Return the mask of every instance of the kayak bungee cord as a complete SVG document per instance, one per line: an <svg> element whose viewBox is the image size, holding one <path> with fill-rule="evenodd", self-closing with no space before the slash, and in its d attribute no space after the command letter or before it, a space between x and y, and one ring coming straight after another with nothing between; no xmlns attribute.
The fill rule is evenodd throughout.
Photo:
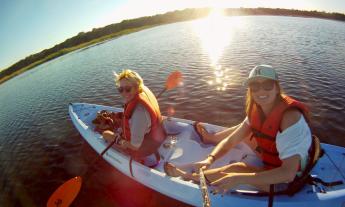
<svg viewBox="0 0 345 207"><path fill-rule="evenodd" d="M324 152L328 158L334 166L344 180L345 182L345 176L344 176L339 168L334 162L325 150ZM341 167L342 166L343 160L344 160L344 158L341 163ZM343 159L344 157L345 156L343 153Z"/></svg>

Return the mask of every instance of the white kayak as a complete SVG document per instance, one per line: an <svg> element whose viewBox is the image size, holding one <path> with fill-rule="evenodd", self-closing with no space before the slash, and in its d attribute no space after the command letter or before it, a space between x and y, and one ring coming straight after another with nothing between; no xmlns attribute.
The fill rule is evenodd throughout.
<svg viewBox="0 0 345 207"><path fill-rule="evenodd" d="M133 176L130 171L129 161L130 157L113 148L110 149L102 156L107 162L121 172L148 187L156 191L183 202L195 206L203 206L202 194L198 183L183 180L179 177L169 177L164 171L164 162L170 162L178 166L188 168L187 164L204 159L210 153L214 146L202 144L192 125L193 121L175 118L169 118L165 120L165 127L168 134L170 134L160 148L159 151L161 158L160 164L154 168L149 168L135 161L131 162ZM331 186L333 187L307 185L300 191L293 196L283 195L275 195L273 206L286 207L296 206L315 207L345 206L345 184ZM100 154L108 145L99 133L94 131L95 126L91 123L99 110L105 110L119 112L123 109L106 106L82 103L74 103L69 105L69 113L72 121L75 126L84 139L91 145L96 152ZM341 181L345 182L344 178L345 170L345 148L322 143L321 146L326 153L321 157L311 173L326 182ZM254 206L256 207L267 206L268 199L267 196L255 196L245 195L238 193L228 192L225 196L209 194L212 206ZM256 155L246 143L240 143L221 159L217 160L211 167L216 167L238 161L254 164L259 161ZM224 127L209 124L205 124L207 130L215 132L224 129ZM253 188L246 186L239 186L240 190L253 190ZM211 191L210 185L208 190Z"/></svg>

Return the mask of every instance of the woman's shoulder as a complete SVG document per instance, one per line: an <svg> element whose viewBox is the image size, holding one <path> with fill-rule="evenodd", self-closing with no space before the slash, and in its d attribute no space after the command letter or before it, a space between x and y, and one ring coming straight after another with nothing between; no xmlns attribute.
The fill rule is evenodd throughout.
<svg viewBox="0 0 345 207"><path fill-rule="evenodd" d="M135 113L135 116L139 116L149 118L150 116L149 112L143 104L139 103L138 103L133 113L133 116Z"/></svg>
<svg viewBox="0 0 345 207"><path fill-rule="evenodd" d="M283 131L293 125L299 121L302 115L302 113L296 108L292 108L285 111L282 117L281 123L281 127L280 127L282 131Z"/></svg>
<svg viewBox="0 0 345 207"><path fill-rule="evenodd" d="M146 110L144 105L142 103L138 103L135 108L137 110L142 110L140 111Z"/></svg>

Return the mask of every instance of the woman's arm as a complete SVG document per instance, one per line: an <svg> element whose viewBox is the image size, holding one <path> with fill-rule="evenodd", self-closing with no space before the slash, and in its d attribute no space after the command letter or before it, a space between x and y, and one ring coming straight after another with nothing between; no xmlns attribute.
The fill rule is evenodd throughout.
<svg viewBox="0 0 345 207"><path fill-rule="evenodd" d="M270 184L275 184L292 182L295 177L298 170L298 165L300 161L299 155L295 155L286 159L282 160L282 166L271 170L258 170L257 172L243 173L227 173L227 175L211 183L211 185L217 186L214 191L216 193L224 193L233 188L241 184L248 184L256 187L261 190L268 192Z"/></svg>
<svg viewBox="0 0 345 207"><path fill-rule="evenodd" d="M293 181L295 177L298 170L300 159L299 155L295 155L286 159L282 160L282 164L280 167L260 172L248 173L247 176L244 172L243 175L241 183L244 184L261 185L265 185L283 183L287 183Z"/></svg>
<svg viewBox="0 0 345 207"><path fill-rule="evenodd" d="M227 153L230 149L241 141L246 137L250 135L251 131L250 127L244 120L241 124L237 125L233 132L227 137L224 139L218 144L215 147L207 158L207 160L210 164Z"/></svg>
<svg viewBox="0 0 345 207"><path fill-rule="evenodd" d="M138 150L142 143L146 134L150 131L151 125L151 120L150 115L143 105L139 104L138 104L134 110L132 116L130 120L130 130L131 138L130 142L126 141L124 141L123 146L124 149L128 148L132 150Z"/></svg>

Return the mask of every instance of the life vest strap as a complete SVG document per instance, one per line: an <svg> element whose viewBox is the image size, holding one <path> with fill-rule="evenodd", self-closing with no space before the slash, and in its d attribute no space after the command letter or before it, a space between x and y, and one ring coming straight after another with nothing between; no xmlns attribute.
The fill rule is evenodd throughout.
<svg viewBox="0 0 345 207"><path fill-rule="evenodd" d="M316 177L312 177L312 183L310 184L314 184L314 185L318 183L322 184L322 185L327 187L331 187L339 185L342 185L343 183L343 181L341 180L329 182L326 182L321 179Z"/></svg>
<svg viewBox="0 0 345 207"><path fill-rule="evenodd" d="M275 141L276 139L275 137L265 134L259 131L254 128L251 128L254 138L255 137L266 139L271 141Z"/></svg>
<svg viewBox="0 0 345 207"><path fill-rule="evenodd" d="M265 149L260 146L257 146L255 150L259 153L264 153L268 154L272 156L279 156L279 153L277 152L272 152Z"/></svg>
<svg viewBox="0 0 345 207"><path fill-rule="evenodd" d="M144 165L144 160L142 159L146 159L141 157L130 156L129 163L129 168L131 176L134 177L132 164L134 160ZM157 162L155 164L151 166L147 166L147 167L152 168L156 167L159 164L160 160L160 155L158 151L157 150L154 154L155 157Z"/></svg>

